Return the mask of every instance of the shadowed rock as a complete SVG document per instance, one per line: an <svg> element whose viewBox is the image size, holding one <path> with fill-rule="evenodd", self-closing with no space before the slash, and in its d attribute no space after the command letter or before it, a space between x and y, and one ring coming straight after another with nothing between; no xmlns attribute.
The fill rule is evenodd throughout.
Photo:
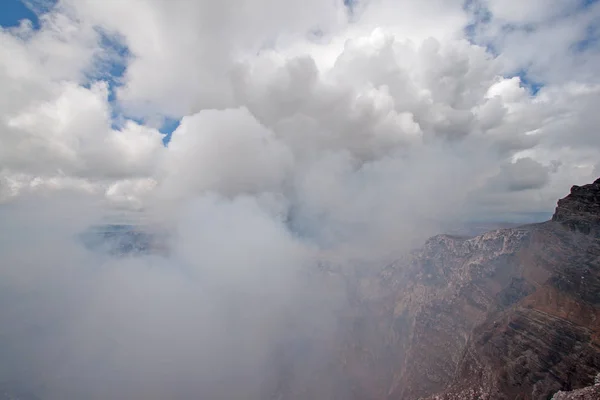
<svg viewBox="0 0 600 400"><path fill-rule="evenodd" d="M494 231L472 238L444 235L435 236L411 256L369 274L347 279L354 294L354 306L348 314L341 352L343 376L353 385L349 399L374 399L407 400L423 398L440 400L549 399L559 391L571 391L593 385L595 376L600 370L600 195L600 179L592 184L573 188L568 196L560 200L552 220L544 223Z"/></svg>

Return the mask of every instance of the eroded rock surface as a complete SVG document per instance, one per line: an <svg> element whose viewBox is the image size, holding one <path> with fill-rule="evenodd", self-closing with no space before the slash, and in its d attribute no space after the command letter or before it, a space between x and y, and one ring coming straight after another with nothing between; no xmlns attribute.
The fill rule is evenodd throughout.
<svg viewBox="0 0 600 400"><path fill-rule="evenodd" d="M573 188L570 195L560 201L552 220L545 223L494 231L472 238L442 235L431 238L422 249L374 274L360 277L356 282L354 315L349 317L343 352L343 375L352 383L351 398L403 400L420 399L547 399L559 391L570 391L592 385L600 367L600 179L592 184Z"/></svg>
<svg viewBox="0 0 600 400"><path fill-rule="evenodd" d="M565 392L561 391L554 395L552 400L595 400L600 399L600 373L596 378L596 382L594 386L591 386L581 389L570 392Z"/></svg>

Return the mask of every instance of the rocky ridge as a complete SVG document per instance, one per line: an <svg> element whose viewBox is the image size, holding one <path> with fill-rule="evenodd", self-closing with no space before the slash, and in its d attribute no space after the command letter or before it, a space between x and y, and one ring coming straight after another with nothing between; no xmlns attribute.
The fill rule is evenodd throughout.
<svg viewBox="0 0 600 400"><path fill-rule="evenodd" d="M570 391L592 385L600 367L600 179L592 184L573 187L570 194L559 202L552 220L544 223L493 231L473 238L445 235L434 236L419 251L382 269L379 273L357 278L354 289L354 308L346 323L343 353L343 374L352 384L350 399L429 400L549 399L557 391Z"/></svg>
<svg viewBox="0 0 600 400"><path fill-rule="evenodd" d="M600 374L596 376L596 377L594 386L590 386L585 388L576 390L571 392L565 392L561 391L556 394L552 397L552 400L596 400L600 398Z"/></svg>

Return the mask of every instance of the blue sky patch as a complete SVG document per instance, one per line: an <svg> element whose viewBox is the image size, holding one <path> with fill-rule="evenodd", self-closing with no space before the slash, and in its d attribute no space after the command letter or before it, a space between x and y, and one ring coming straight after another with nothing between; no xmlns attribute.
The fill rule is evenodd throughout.
<svg viewBox="0 0 600 400"><path fill-rule="evenodd" d="M484 46L489 53L497 57L498 52L492 43L484 43L476 41L477 32L483 27L490 22L492 18L492 14L489 10L486 5L477 0L465 0L463 7L464 10L471 15L471 20L469 24L467 24L463 30L468 40L473 44Z"/></svg>
<svg viewBox="0 0 600 400"><path fill-rule="evenodd" d="M540 89L544 87L544 84L531 78L526 70L523 69L517 72L514 76L518 76L521 81L521 86L526 88L533 96L537 95Z"/></svg>
<svg viewBox="0 0 600 400"><path fill-rule="evenodd" d="M127 117L120 112L118 105L112 103L112 124L111 128L114 130L121 130L125 124L128 120L132 121L140 125L146 125L146 121L144 119L131 117ZM181 122L181 119L170 118L166 117L158 131L163 134L163 139L162 139L164 146L168 146L171 140L173 132L178 128Z"/></svg>
<svg viewBox="0 0 600 400"><path fill-rule="evenodd" d="M6 28L18 26L21 20L26 19L31 21L34 29L39 29L39 20L36 14L20 0L2 0L0 7L0 26Z"/></svg>
<svg viewBox="0 0 600 400"><path fill-rule="evenodd" d="M111 116L113 129L121 129L126 120L131 120L141 125L145 125L146 121L142 119L128 116L120 106L117 97L117 90L124 84L123 79L126 72L127 66L133 55L124 41L119 36L98 30L101 38L101 45L105 52L103 56L98 59L94 75L89 79L102 80L108 83L109 89L109 95L108 100L112 108ZM167 146L171 139L172 134L180 124L180 119L177 119L165 117L162 125L158 130L164 135L163 140L164 145Z"/></svg>
<svg viewBox="0 0 600 400"><path fill-rule="evenodd" d="M160 132L164 134L163 142L165 146L168 146L172 136L172 134L179 126L181 122L181 119L166 118L164 122L162 127L160 128Z"/></svg>
<svg viewBox="0 0 600 400"><path fill-rule="evenodd" d="M124 76L128 63L132 55L127 46L119 36L98 30L100 37L100 43L104 51L102 55L96 60L95 68L90 78L91 79L107 81L109 88L109 101L112 102L116 101L116 89L123 84L122 80Z"/></svg>

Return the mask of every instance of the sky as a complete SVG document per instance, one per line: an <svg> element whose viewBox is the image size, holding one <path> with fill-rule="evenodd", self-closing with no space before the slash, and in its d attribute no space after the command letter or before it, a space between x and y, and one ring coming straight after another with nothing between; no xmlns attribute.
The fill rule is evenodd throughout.
<svg viewBox="0 0 600 400"><path fill-rule="evenodd" d="M284 346L282 333L300 324L305 340L319 339L311 362L326 362L323 349L335 330L332 319L345 297L335 282L306 283L296 278L317 261L343 265L385 265L434 234L473 221L527 222L548 216L573 184L592 183L600 174L600 75L600 2L585 0L305 0L118 0L7 0L0 3L0 169L0 297L1 353L12 360L11 368L0 369L0 385L20 388L45 399L83 398L146 399L148 393L185 399L201 390L227 398L261 399L261 375L267 367L275 344ZM167 233L169 254L118 258L84 249L76 239L82 231L107 221L132 223ZM248 385L219 386L232 371Z"/></svg>
<svg viewBox="0 0 600 400"><path fill-rule="evenodd" d="M35 13L27 7L24 3L19 0L8 0L3 6L3 12L1 16L0 25L4 27L9 27L18 25L22 19L27 19L31 21L37 21L37 17Z"/></svg>
<svg viewBox="0 0 600 400"><path fill-rule="evenodd" d="M400 169L411 169L424 186L431 185L436 173L417 168L441 169L460 152L464 170L448 172L464 198L454 211L464 219L514 219L531 212L551 212L557 199L573 184L589 182L599 173L594 108L597 91L599 5L594 1L539 0L528 2L484 0L454 1L393 1L313 2L302 6L284 3L235 1L216 6L203 1L149 1L118 2L11 0L2 4L3 80L7 89L3 93L0 165L0 200L8 203L33 192L76 190L91 192L108 206L144 210L167 197L185 198L209 191L225 192L229 195L268 192L290 197L289 186L297 186L309 169L332 157L343 157L359 171L389 161ZM191 139L227 129L221 126L207 127L204 122L211 113L250 115L275 145L284 148L290 159L272 169L283 172L280 181L264 185L273 173L250 161L244 172L225 158L178 157L184 146L191 152L218 153L217 142ZM442 158L427 166L413 164L415 160L439 150ZM222 188L234 180L255 179L234 190ZM217 176L210 171L228 171L229 177ZM187 127L196 120L196 134Z"/></svg>

